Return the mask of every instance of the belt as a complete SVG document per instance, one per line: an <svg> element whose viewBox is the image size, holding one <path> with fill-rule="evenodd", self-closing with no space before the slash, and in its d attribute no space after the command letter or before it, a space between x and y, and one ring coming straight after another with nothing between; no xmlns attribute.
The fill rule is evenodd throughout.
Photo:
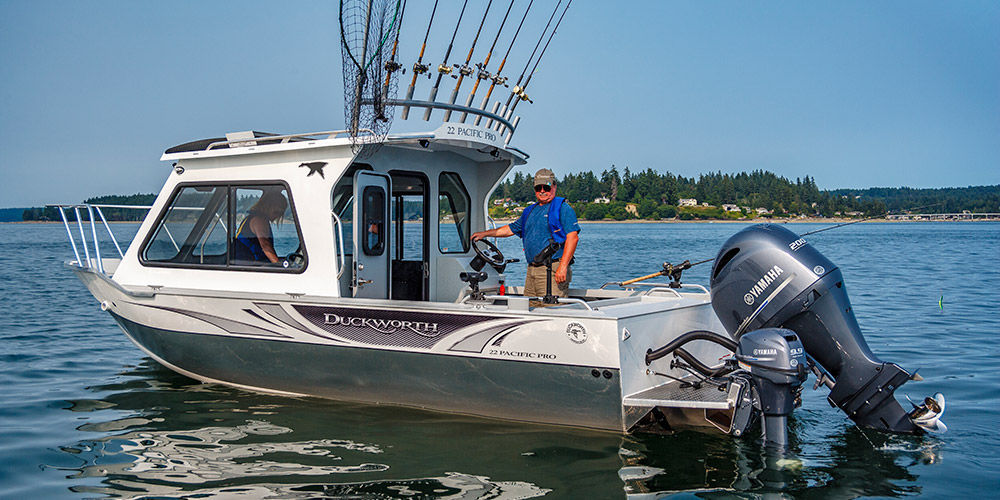
<svg viewBox="0 0 1000 500"><path fill-rule="evenodd" d="M537 264L533 262L529 262L527 267L545 267L545 264ZM552 263L555 264L559 263L561 259L556 259L558 260L553 260ZM570 264L572 266L575 262L575 257L571 259Z"/></svg>

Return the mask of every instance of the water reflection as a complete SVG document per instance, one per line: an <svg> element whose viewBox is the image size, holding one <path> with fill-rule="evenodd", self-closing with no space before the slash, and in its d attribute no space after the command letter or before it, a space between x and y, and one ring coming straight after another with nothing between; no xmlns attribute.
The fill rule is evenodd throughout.
<svg viewBox="0 0 1000 500"><path fill-rule="evenodd" d="M669 435L620 435L471 418L392 407L347 404L316 399L269 396L193 381L167 370L147 359L109 384L88 388L96 397L73 401L68 409L89 419L77 430L97 437L61 448L81 464L71 469L72 491L92 495L139 497L144 496L413 498L516 498L580 496L599 498L661 498L675 495L704 497L867 496L901 496L921 493L911 467L938 461L935 442L916 438L867 434L847 425L823 436L831 426L826 412L803 411L793 425L791 438L807 437L809 446L796 445L785 457L769 454L756 442L686 430Z"/></svg>

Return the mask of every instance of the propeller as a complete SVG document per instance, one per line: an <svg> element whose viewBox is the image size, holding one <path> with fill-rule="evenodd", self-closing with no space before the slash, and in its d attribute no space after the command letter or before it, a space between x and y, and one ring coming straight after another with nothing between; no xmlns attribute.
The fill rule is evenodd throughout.
<svg viewBox="0 0 1000 500"><path fill-rule="evenodd" d="M915 425L928 432L933 433L943 433L947 431L947 426L939 420L945 411L946 404L944 395L941 393L937 393L932 397L926 397L922 405L917 405L912 403L914 408L909 414L910 419Z"/></svg>

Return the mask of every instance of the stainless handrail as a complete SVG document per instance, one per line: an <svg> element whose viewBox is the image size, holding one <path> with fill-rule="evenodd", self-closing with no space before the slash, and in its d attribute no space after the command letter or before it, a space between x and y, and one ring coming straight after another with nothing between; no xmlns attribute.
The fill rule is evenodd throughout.
<svg viewBox="0 0 1000 500"><path fill-rule="evenodd" d="M94 206L104 225L106 229L111 236L111 238L121 258L124 258L123 253L117 240L111 231L106 219L102 211L100 206L96 205Z"/></svg>
<svg viewBox="0 0 1000 500"><path fill-rule="evenodd" d="M92 206L88 205L87 208L88 216L90 221L91 231L95 249L95 253L97 268L100 273L104 274L103 262L100 253L99 241L97 237L96 227L94 213Z"/></svg>
<svg viewBox="0 0 1000 500"><path fill-rule="evenodd" d="M593 307L589 305L586 301L582 299L570 298L556 297L557 303L573 303L583 305L588 311L594 311ZM536 300L540 301L544 299L543 297L530 297L506 295L494 295L484 295L482 300L506 300L512 297L522 297L531 300ZM472 300L472 295L468 295L461 299L463 300L459 303L464 304Z"/></svg>
<svg viewBox="0 0 1000 500"><path fill-rule="evenodd" d="M83 228L82 220L80 215L79 206L74 206L74 211L78 225L79 230L82 242L84 249L86 261L86 267L91 268L91 263L90 254L85 235Z"/></svg>
<svg viewBox="0 0 1000 500"><path fill-rule="evenodd" d="M674 294L678 298L682 298L681 294L675 289L668 286L664 287L665 286L658 286L649 289L642 294L645 295L650 295L654 292L661 291L668 291Z"/></svg>
<svg viewBox="0 0 1000 500"><path fill-rule="evenodd" d="M64 227L66 228L68 237L72 246L76 260L79 264L80 260L79 252L71 231L69 227L68 221L65 215L63 207L59 206L58 208L60 213L61 218L64 223Z"/></svg>
<svg viewBox="0 0 1000 500"><path fill-rule="evenodd" d="M337 277L338 281L340 280L345 270L346 263L343 239L343 226L340 217L333 211L330 212L334 220L336 229L335 230L339 248L338 253L339 263Z"/></svg>
<svg viewBox="0 0 1000 500"><path fill-rule="evenodd" d="M124 258L124 254L103 213L102 208L131 209L150 210L152 206L98 204L50 204L45 206L58 209L72 247L78 266L93 269L96 265L96 270L101 273L105 273L96 227L97 219L95 211L100 218L120 257ZM83 260L80 253L64 210L73 208L84 252ZM88 240L84 228L80 209L86 209L90 225L90 231L94 246L94 259L91 259Z"/></svg>
<svg viewBox="0 0 1000 500"><path fill-rule="evenodd" d="M327 135L326 139L332 139L341 134L350 133L350 130L345 129L343 130L327 131L293 134L268 136L218 141L209 144L205 149L206 152L220 146L234 144L242 144L250 142L257 142L264 143L278 141L279 144L284 144L295 138L306 138L314 136ZM374 132L369 129L359 129L358 132L366 132L370 135L375 136ZM323 139L314 139L318 141Z"/></svg>
<svg viewBox="0 0 1000 500"><path fill-rule="evenodd" d="M481 116L494 121L500 124L512 133L516 128L516 124L512 124L508 118L496 113L475 107L432 101L408 100L388 99L384 101L386 105L394 106L417 107L455 111ZM371 104L371 100L362 100L361 104ZM489 124L486 128L490 128Z"/></svg>

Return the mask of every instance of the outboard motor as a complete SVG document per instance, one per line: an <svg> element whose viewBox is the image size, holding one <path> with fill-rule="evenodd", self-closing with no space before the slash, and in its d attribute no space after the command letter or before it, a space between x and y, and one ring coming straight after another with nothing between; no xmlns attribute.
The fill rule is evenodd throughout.
<svg viewBox="0 0 1000 500"><path fill-rule="evenodd" d="M794 331L777 328L767 328L747 333L740 337L735 357L741 367L749 373L756 392L756 398L763 416L762 422L763 438L766 444L782 448L787 447L787 418L800 403L801 385L808 376L803 347Z"/></svg>
<svg viewBox="0 0 1000 500"><path fill-rule="evenodd" d="M755 330L783 327L796 333L820 382L832 388L828 400L841 409L860 427L898 433L920 433L922 429L936 430L940 411L936 412L932 424L926 424L928 408L918 407L908 414L893 396L895 390L913 377L897 365L880 360L869 348L852 311L840 270L798 235L778 225L762 224L744 229L729 239L718 253L711 275L711 298L713 308L730 335L739 342L741 354L745 356L760 342L756 333L746 341L742 339ZM770 383L771 377L762 375L760 370L750 368L756 379ZM813 359L826 373L821 372L812 364ZM943 396L939 406L943 412ZM789 341L789 348L794 349L793 342Z"/></svg>

